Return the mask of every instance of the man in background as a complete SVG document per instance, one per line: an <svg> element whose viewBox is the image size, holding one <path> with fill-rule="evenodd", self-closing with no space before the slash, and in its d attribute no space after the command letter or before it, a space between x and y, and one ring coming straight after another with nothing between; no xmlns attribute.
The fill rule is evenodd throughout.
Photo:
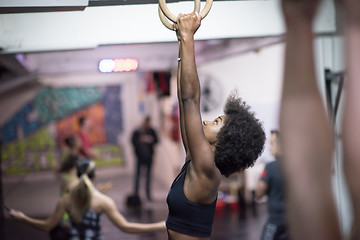
<svg viewBox="0 0 360 240"><path fill-rule="evenodd" d="M146 169L146 190L147 200L152 201L150 187L151 189L151 171L153 159L154 147L158 140L157 135L155 131L151 126L151 121L150 117L145 117L144 121L140 127L133 132L132 137L132 141L137 159L135 178L134 194L138 197L139 181L141 168L143 165Z"/></svg>
<svg viewBox="0 0 360 240"><path fill-rule="evenodd" d="M256 198L260 198L267 194L268 198L268 219L264 227L262 235L261 240L285 240L289 239L286 220L285 206L285 202L284 198L285 196L283 175L280 168L280 163L281 159L282 151L280 143L280 132L274 129L271 133L269 141L270 145L270 153L274 156L275 160L267 164L261 175L261 176L256 188Z"/></svg>

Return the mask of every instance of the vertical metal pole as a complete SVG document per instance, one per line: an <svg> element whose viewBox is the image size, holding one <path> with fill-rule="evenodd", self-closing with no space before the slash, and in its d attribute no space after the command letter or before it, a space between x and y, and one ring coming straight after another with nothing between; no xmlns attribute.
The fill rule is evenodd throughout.
<svg viewBox="0 0 360 240"><path fill-rule="evenodd" d="M336 98L334 110L334 123L336 122L336 118L339 106L340 101L341 99L344 83L345 79L344 81L344 77L341 73L340 75L340 80L337 93Z"/></svg>
<svg viewBox="0 0 360 240"><path fill-rule="evenodd" d="M325 84L326 96L328 111L329 118L332 119L333 117L333 112L332 95L332 91L331 87L332 79L332 74L331 70L327 69L325 69Z"/></svg>

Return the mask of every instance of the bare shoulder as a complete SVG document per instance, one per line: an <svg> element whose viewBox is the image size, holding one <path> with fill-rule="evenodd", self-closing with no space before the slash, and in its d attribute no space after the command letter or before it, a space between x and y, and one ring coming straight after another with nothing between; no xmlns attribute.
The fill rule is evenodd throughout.
<svg viewBox="0 0 360 240"><path fill-rule="evenodd" d="M207 179L211 181L216 181L214 182L220 181L221 177L221 174L218 168L216 167L214 157L215 157L213 151L206 148L201 151L201 149L197 150L202 152L199 154L195 155L191 162L190 165L190 169L193 174L196 174L197 177Z"/></svg>
<svg viewBox="0 0 360 240"><path fill-rule="evenodd" d="M103 211L116 207L115 204L114 200L110 197L104 194L99 191L96 191L93 196L93 203L96 207L101 209Z"/></svg>

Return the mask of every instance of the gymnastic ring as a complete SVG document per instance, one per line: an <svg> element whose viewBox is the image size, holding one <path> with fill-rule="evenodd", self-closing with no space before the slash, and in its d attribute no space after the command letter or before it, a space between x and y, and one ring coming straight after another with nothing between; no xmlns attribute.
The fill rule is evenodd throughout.
<svg viewBox="0 0 360 240"><path fill-rule="evenodd" d="M168 20L169 19L175 23L177 21L177 17L170 12L166 5L166 0L159 0L158 14L159 14L160 19L164 26L171 30L174 30L174 25L170 22ZM194 8L193 12L198 12L199 14L200 8L200 4L201 4L200 0L194 0ZM168 17L168 19L167 19L167 15L165 14L163 8L160 6L164 6L165 11L166 11L171 18ZM175 21L171 20L172 17Z"/></svg>
<svg viewBox="0 0 360 240"><path fill-rule="evenodd" d="M206 17L210 10L212 6L213 0L207 0L205 5L204 8L200 13L201 18L204 19Z"/></svg>
<svg viewBox="0 0 360 240"><path fill-rule="evenodd" d="M160 4L158 7L158 11L159 17L161 21L165 27L171 30L174 30L174 24L169 21L165 16L160 7Z"/></svg>
<svg viewBox="0 0 360 240"><path fill-rule="evenodd" d="M159 4L161 9L165 16L173 22L175 23L177 21L177 17L170 12L166 5L166 0L159 0ZM203 19L206 17L210 10L212 6L213 0L206 0L206 3L203 10L200 13L201 18ZM198 0L195 0L194 11L192 12L196 12L195 11L199 13L200 9L200 4L202 3Z"/></svg>

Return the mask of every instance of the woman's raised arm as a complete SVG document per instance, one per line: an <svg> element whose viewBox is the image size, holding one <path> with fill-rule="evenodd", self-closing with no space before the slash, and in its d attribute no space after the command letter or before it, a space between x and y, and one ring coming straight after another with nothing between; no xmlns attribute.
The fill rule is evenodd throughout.
<svg viewBox="0 0 360 240"><path fill-rule="evenodd" d="M333 197L331 183L331 166L334 140L331 128L317 84L315 73L313 42L314 38L312 25L320 0L304 0L300 1L288 0L282 0L283 12L287 28L286 37L285 69L282 94L280 118L281 137L284 155L282 163L285 175L289 222L292 239L317 239L336 240L341 239Z"/></svg>

